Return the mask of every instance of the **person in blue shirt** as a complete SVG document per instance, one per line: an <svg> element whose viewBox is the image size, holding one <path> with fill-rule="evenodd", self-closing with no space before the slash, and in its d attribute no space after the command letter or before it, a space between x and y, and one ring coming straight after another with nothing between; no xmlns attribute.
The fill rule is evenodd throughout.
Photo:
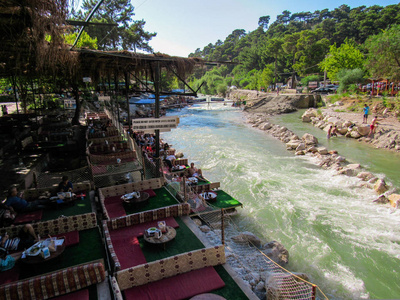
<svg viewBox="0 0 400 300"><path fill-rule="evenodd" d="M24 199L20 197L18 197L18 192L16 187L13 187L9 189L8 196L4 204L13 211L20 212L27 212L41 209L46 207L47 200L39 200L31 201L29 202Z"/></svg>
<svg viewBox="0 0 400 300"><path fill-rule="evenodd" d="M368 123L367 119L368 119L369 110L369 106L366 104L365 103L363 110L364 113L363 118L363 123Z"/></svg>
<svg viewBox="0 0 400 300"><path fill-rule="evenodd" d="M73 187L72 183L67 179L69 179L68 176L63 176L62 178L62 182L59 183L59 192L71 192L73 191Z"/></svg>

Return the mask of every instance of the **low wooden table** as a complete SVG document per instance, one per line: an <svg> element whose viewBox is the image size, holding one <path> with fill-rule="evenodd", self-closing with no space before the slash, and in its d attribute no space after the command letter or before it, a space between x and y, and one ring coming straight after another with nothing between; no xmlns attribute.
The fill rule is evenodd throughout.
<svg viewBox="0 0 400 300"><path fill-rule="evenodd" d="M223 297L222 296L210 293L203 293L205 294L200 294L195 296L189 299L192 300L223 300L227 299Z"/></svg>
<svg viewBox="0 0 400 300"><path fill-rule="evenodd" d="M41 256L41 254L34 256L28 256L28 254L25 258L21 258L21 262L22 262L26 264L39 264L50 261L58 257L64 252L65 248L66 240L65 242L65 237L61 237L57 239L64 239L64 241L62 245L61 246L57 246L57 250L54 252L50 252L50 257L46 258L46 259Z"/></svg>
<svg viewBox="0 0 400 300"><path fill-rule="evenodd" d="M144 240L148 243L154 245L161 245L165 251L166 245L167 243L175 239L176 235L176 231L173 227L169 226L166 226L167 230L167 232L162 234L163 235L159 238L151 237L146 236L146 233L144 236Z"/></svg>
<svg viewBox="0 0 400 300"><path fill-rule="evenodd" d="M140 192L140 197L138 198L132 197L134 198L122 200L125 205L136 207L142 207L148 204L149 194L146 192Z"/></svg>

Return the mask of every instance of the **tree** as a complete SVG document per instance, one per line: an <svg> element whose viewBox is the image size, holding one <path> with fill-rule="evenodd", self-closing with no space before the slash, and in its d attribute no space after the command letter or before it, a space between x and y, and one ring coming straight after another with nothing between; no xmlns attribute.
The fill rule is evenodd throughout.
<svg viewBox="0 0 400 300"><path fill-rule="evenodd" d="M347 40L339 48L335 44L330 47L330 50L325 59L320 63L320 67L322 71L326 70L329 78L333 81L337 81L337 73L342 69L350 69L363 68L364 59L364 55L357 48L354 42Z"/></svg>
<svg viewBox="0 0 400 300"><path fill-rule="evenodd" d="M119 27L105 26L88 26L87 29L89 35L97 38L99 50L115 50L117 49L132 50L136 51L137 49L147 51L151 51L152 50L148 43L157 33L150 33L144 30L145 21L141 20L137 21L133 20L134 12L134 8L130 0L105 0L95 13L91 21L103 23L117 23ZM84 0L82 4L83 11L74 14L74 18L82 20L86 18L98 2L98 0Z"/></svg>
<svg viewBox="0 0 400 300"><path fill-rule="evenodd" d="M98 49L97 40L97 38L91 38L87 32L83 31L77 43L76 47L81 48L83 47L91 49ZM74 41L75 41L78 34L77 32L73 33L64 35L65 43L69 45L73 45Z"/></svg>
<svg viewBox="0 0 400 300"><path fill-rule="evenodd" d="M400 79L400 25L397 24L379 34L371 37L366 41L365 46L368 51L367 60L367 66L371 74L375 77L384 77L394 79Z"/></svg>
<svg viewBox="0 0 400 300"><path fill-rule="evenodd" d="M355 84L362 83L364 80L364 72L362 69L356 68L358 69L353 69L351 70L347 69L343 69L339 71L337 75L336 75L340 82L340 86L339 87L338 92L342 92L346 89L349 88L350 85Z"/></svg>
<svg viewBox="0 0 400 300"><path fill-rule="evenodd" d="M264 29L268 29L269 22L270 20L270 16L263 16L259 18L258 25Z"/></svg>

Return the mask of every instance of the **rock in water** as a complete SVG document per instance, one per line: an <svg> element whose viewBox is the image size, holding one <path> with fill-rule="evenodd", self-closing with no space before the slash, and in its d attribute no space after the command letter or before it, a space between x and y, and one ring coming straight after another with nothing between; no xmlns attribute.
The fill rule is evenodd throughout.
<svg viewBox="0 0 400 300"><path fill-rule="evenodd" d="M368 172L361 172L359 173L358 173L357 177L363 180L364 181L368 181L373 178L374 178L374 175L372 173Z"/></svg>
<svg viewBox="0 0 400 300"><path fill-rule="evenodd" d="M322 155L324 155L328 154L328 152L327 148L323 147L318 147L320 148L317 148L319 153Z"/></svg>
<svg viewBox="0 0 400 300"><path fill-rule="evenodd" d="M305 143L307 145L317 145L318 143L318 139L314 136L310 134L306 133L302 136L302 139Z"/></svg>
<svg viewBox="0 0 400 300"><path fill-rule="evenodd" d="M368 125L359 125L358 127L357 125L357 130L360 135L363 136L368 135L370 131L370 126Z"/></svg>
<svg viewBox="0 0 400 300"><path fill-rule="evenodd" d="M200 230L205 233L209 232L211 230L207 225L203 225L199 227Z"/></svg>
<svg viewBox="0 0 400 300"><path fill-rule="evenodd" d="M380 196L372 202L375 202L379 204L385 204L389 202L389 198L388 200L385 195L382 195Z"/></svg>
<svg viewBox="0 0 400 300"><path fill-rule="evenodd" d="M261 245L262 244L260 239L252 233L250 232L244 232L236 236L232 237L232 240L237 243L243 244L244 243L250 243L257 247L260 247Z"/></svg>
<svg viewBox="0 0 400 300"><path fill-rule="evenodd" d="M280 243L276 241L272 241L264 245L263 248L262 252L265 254L274 261L280 265L286 265L289 261L289 253L285 247Z"/></svg>
<svg viewBox="0 0 400 300"><path fill-rule="evenodd" d="M385 193L388 189L386 184L384 180L382 179L378 179L375 184L374 187L374 189L379 195Z"/></svg>
<svg viewBox="0 0 400 300"><path fill-rule="evenodd" d="M398 194L392 194L390 195L389 195L388 199L392 207L398 207L398 206L400 202L400 195Z"/></svg>

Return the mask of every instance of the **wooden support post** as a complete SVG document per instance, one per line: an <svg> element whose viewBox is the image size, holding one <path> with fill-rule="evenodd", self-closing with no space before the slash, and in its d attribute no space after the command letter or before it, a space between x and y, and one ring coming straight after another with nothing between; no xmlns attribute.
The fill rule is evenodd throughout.
<svg viewBox="0 0 400 300"><path fill-rule="evenodd" d="M311 299L314 300L316 299L316 285L313 284L312 287L312 294Z"/></svg>
<svg viewBox="0 0 400 300"><path fill-rule="evenodd" d="M126 97L127 106L128 116L128 124L129 136L132 132L131 133L132 124L130 111L129 96L129 73L127 72L125 72L125 79Z"/></svg>
<svg viewBox="0 0 400 300"><path fill-rule="evenodd" d="M157 62L156 63L154 71L154 79L155 99L155 118L160 118L160 64L161 63ZM161 177L160 172L160 132L159 130L155 130L155 136L156 152L155 156L156 162L156 172L155 177Z"/></svg>
<svg viewBox="0 0 400 300"><path fill-rule="evenodd" d="M12 76L13 90L14 92L16 105L17 113L19 116L18 100L16 88L15 76Z"/></svg>
<svg viewBox="0 0 400 300"><path fill-rule="evenodd" d="M186 179L187 178L183 177L184 192L184 201L186 204L187 200L187 194L186 183Z"/></svg>
<svg viewBox="0 0 400 300"><path fill-rule="evenodd" d="M116 74L114 74L115 94L115 101L116 101L118 124L120 123L120 116L119 109L118 92L119 83L118 80L118 75Z"/></svg>
<svg viewBox="0 0 400 300"><path fill-rule="evenodd" d="M222 207L221 212L221 240L223 245L225 245L225 240L224 225L224 210Z"/></svg>

